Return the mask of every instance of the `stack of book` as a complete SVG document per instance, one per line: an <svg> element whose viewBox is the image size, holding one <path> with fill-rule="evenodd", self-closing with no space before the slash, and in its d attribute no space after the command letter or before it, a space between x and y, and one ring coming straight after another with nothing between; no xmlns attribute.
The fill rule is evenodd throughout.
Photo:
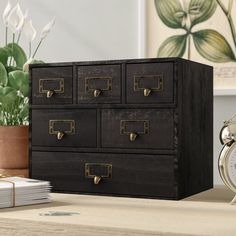
<svg viewBox="0 0 236 236"><path fill-rule="evenodd" d="M51 187L50 182L18 177L10 177L6 178L0 178L0 208L12 207L19 206L36 204L47 203L51 201L50 196Z"/></svg>

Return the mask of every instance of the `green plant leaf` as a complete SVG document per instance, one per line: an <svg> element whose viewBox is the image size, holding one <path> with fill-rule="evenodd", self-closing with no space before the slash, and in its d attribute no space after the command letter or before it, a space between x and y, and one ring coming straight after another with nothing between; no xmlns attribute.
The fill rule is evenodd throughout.
<svg viewBox="0 0 236 236"><path fill-rule="evenodd" d="M14 43L15 44L11 43L7 45L7 48L11 51L11 55L14 59L16 63L17 67L21 67L21 69L27 60L27 57L24 51L18 44Z"/></svg>
<svg viewBox="0 0 236 236"><path fill-rule="evenodd" d="M21 93L25 96L23 97L28 97L29 93L29 75L28 73L24 73L25 75L22 83L22 87L20 89Z"/></svg>
<svg viewBox="0 0 236 236"><path fill-rule="evenodd" d="M24 105L21 110L19 114L19 117L24 120L27 118L28 118L29 112L29 105L28 104L24 104Z"/></svg>
<svg viewBox="0 0 236 236"><path fill-rule="evenodd" d="M10 51L6 48L0 48L0 61L5 67L7 64L8 58L10 55Z"/></svg>
<svg viewBox="0 0 236 236"><path fill-rule="evenodd" d="M44 64L45 62L41 60L34 59L29 63L32 64Z"/></svg>
<svg viewBox="0 0 236 236"><path fill-rule="evenodd" d="M16 70L18 71L13 71L9 73L9 82L10 86L11 86L15 89L20 91L24 96L24 97L28 96L29 90L29 83L28 85L29 78L28 80L29 76L28 73L26 73L22 71Z"/></svg>
<svg viewBox="0 0 236 236"><path fill-rule="evenodd" d="M28 60L23 66L23 71L25 72L29 72L29 65L32 64L41 64L45 63L41 60L37 60L32 58Z"/></svg>
<svg viewBox="0 0 236 236"><path fill-rule="evenodd" d="M209 19L215 12L216 9L218 5L216 0L191 0L189 4L189 10L188 10L192 24L192 26L205 21Z"/></svg>
<svg viewBox="0 0 236 236"><path fill-rule="evenodd" d="M215 62L221 63L226 62L235 61L235 56L231 48L231 47L227 41L221 34L216 31L209 29L205 30L201 30L192 34L194 43L196 48L200 55L210 61Z"/></svg>
<svg viewBox="0 0 236 236"><path fill-rule="evenodd" d="M22 81L24 77L24 74L20 71L13 71L9 73L9 82L10 86L17 90L19 90L22 84Z"/></svg>
<svg viewBox="0 0 236 236"><path fill-rule="evenodd" d="M0 102L1 102L3 107L6 109L12 109L12 107L14 107L16 100L18 100L17 92L14 88L8 87L0 87Z"/></svg>
<svg viewBox="0 0 236 236"><path fill-rule="evenodd" d="M13 71L19 70L23 69L21 67L9 66L4 67L6 68L8 74Z"/></svg>
<svg viewBox="0 0 236 236"><path fill-rule="evenodd" d="M8 79L7 72L4 65L0 62L0 85L2 86L6 86L8 82Z"/></svg>
<svg viewBox="0 0 236 236"><path fill-rule="evenodd" d="M171 28L183 28L182 26L183 18L186 14L183 9L179 1L180 0L155 0L155 5L157 13L160 18L164 24Z"/></svg>
<svg viewBox="0 0 236 236"><path fill-rule="evenodd" d="M172 36L166 39L161 45L158 51L158 57L182 57L186 49L187 34L184 35Z"/></svg>

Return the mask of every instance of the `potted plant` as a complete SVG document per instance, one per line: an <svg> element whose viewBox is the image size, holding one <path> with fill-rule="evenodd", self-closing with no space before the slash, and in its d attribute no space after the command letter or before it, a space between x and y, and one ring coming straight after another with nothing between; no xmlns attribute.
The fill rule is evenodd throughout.
<svg viewBox="0 0 236 236"><path fill-rule="evenodd" d="M50 31L55 22L55 18L47 24L43 29L40 36L39 43L32 54L32 43L36 36L36 31L29 17L27 11L24 15L19 4L12 7L9 1L3 13L3 20L6 27L5 34L5 45L0 48L0 169L28 169L28 135L29 113L29 100L28 96L29 92L29 82L28 65L31 63L44 63L41 61L34 59L39 47ZM28 57L20 45L20 41L23 34L26 37L29 43L29 51ZM12 36L11 42L7 41L11 32Z"/></svg>

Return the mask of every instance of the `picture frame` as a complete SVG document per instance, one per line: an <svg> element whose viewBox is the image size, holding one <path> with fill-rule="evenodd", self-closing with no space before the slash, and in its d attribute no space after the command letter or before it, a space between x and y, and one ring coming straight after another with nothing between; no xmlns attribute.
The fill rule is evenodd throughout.
<svg viewBox="0 0 236 236"><path fill-rule="evenodd" d="M185 0L168 1L158 0L152 0L150 1L146 1L146 19L144 20L146 24L146 57L181 57L202 63L210 65L214 67L214 93L218 95L224 94L227 95L236 95L236 35L234 31L236 26L236 1L232 0L209 0L205 1ZM161 9L161 5L157 6L159 2L164 2L168 5L172 2L177 2L177 10L180 5L182 10L175 13L178 19L171 25L172 16ZM187 30L186 30L189 26L191 33L189 37L185 37ZM187 12L185 19L181 14L185 13ZM190 10L196 15L192 16L191 17ZM195 24L188 26L191 22L191 20ZM204 6L206 10L200 11ZM175 43L174 38L178 42L180 43ZM183 41L187 41L184 46ZM169 22L167 17L171 18ZM172 6L165 6L170 8ZM172 53L170 49L172 46ZM197 5L197 3L202 5Z"/></svg>

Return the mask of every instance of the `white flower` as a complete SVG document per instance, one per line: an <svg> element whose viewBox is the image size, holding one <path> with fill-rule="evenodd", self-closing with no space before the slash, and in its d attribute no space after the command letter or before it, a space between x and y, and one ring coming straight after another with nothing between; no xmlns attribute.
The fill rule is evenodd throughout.
<svg viewBox="0 0 236 236"><path fill-rule="evenodd" d="M11 3L8 1L7 6L6 6L4 11L3 14L3 21L6 27L7 25L8 27L8 18L9 14L12 9Z"/></svg>
<svg viewBox="0 0 236 236"><path fill-rule="evenodd" d="M31 43L35 38L37 33L32 23L32 20L28 19L25 19L24 24L22 30L22 31Z"/></svg>
<svg viewBox="0 0 236 236"><path fill-rule="evenodd" d="M17 29L18 31L22 31L23 28L25 24L28 19L28 10L26 10L24 15L23 18L24 16L23 24L20 25Z"/></svg>
<svg viewBox="0 0 236 236"><path fill-rule="evenodd" d="M8 24L13 33L15 33L15 32L20 30L21 29L25 19L22 11L19 4L17 4L10 12L8 18Z"/></svg>
<svg viewBox="0 0 236 236"><path fill-rule="evenodd" d="M41 41L46 38L49 33L51 30L55 23L55 17L47 24L46 24L42 30L40 38L40 42Z"/></svg>

